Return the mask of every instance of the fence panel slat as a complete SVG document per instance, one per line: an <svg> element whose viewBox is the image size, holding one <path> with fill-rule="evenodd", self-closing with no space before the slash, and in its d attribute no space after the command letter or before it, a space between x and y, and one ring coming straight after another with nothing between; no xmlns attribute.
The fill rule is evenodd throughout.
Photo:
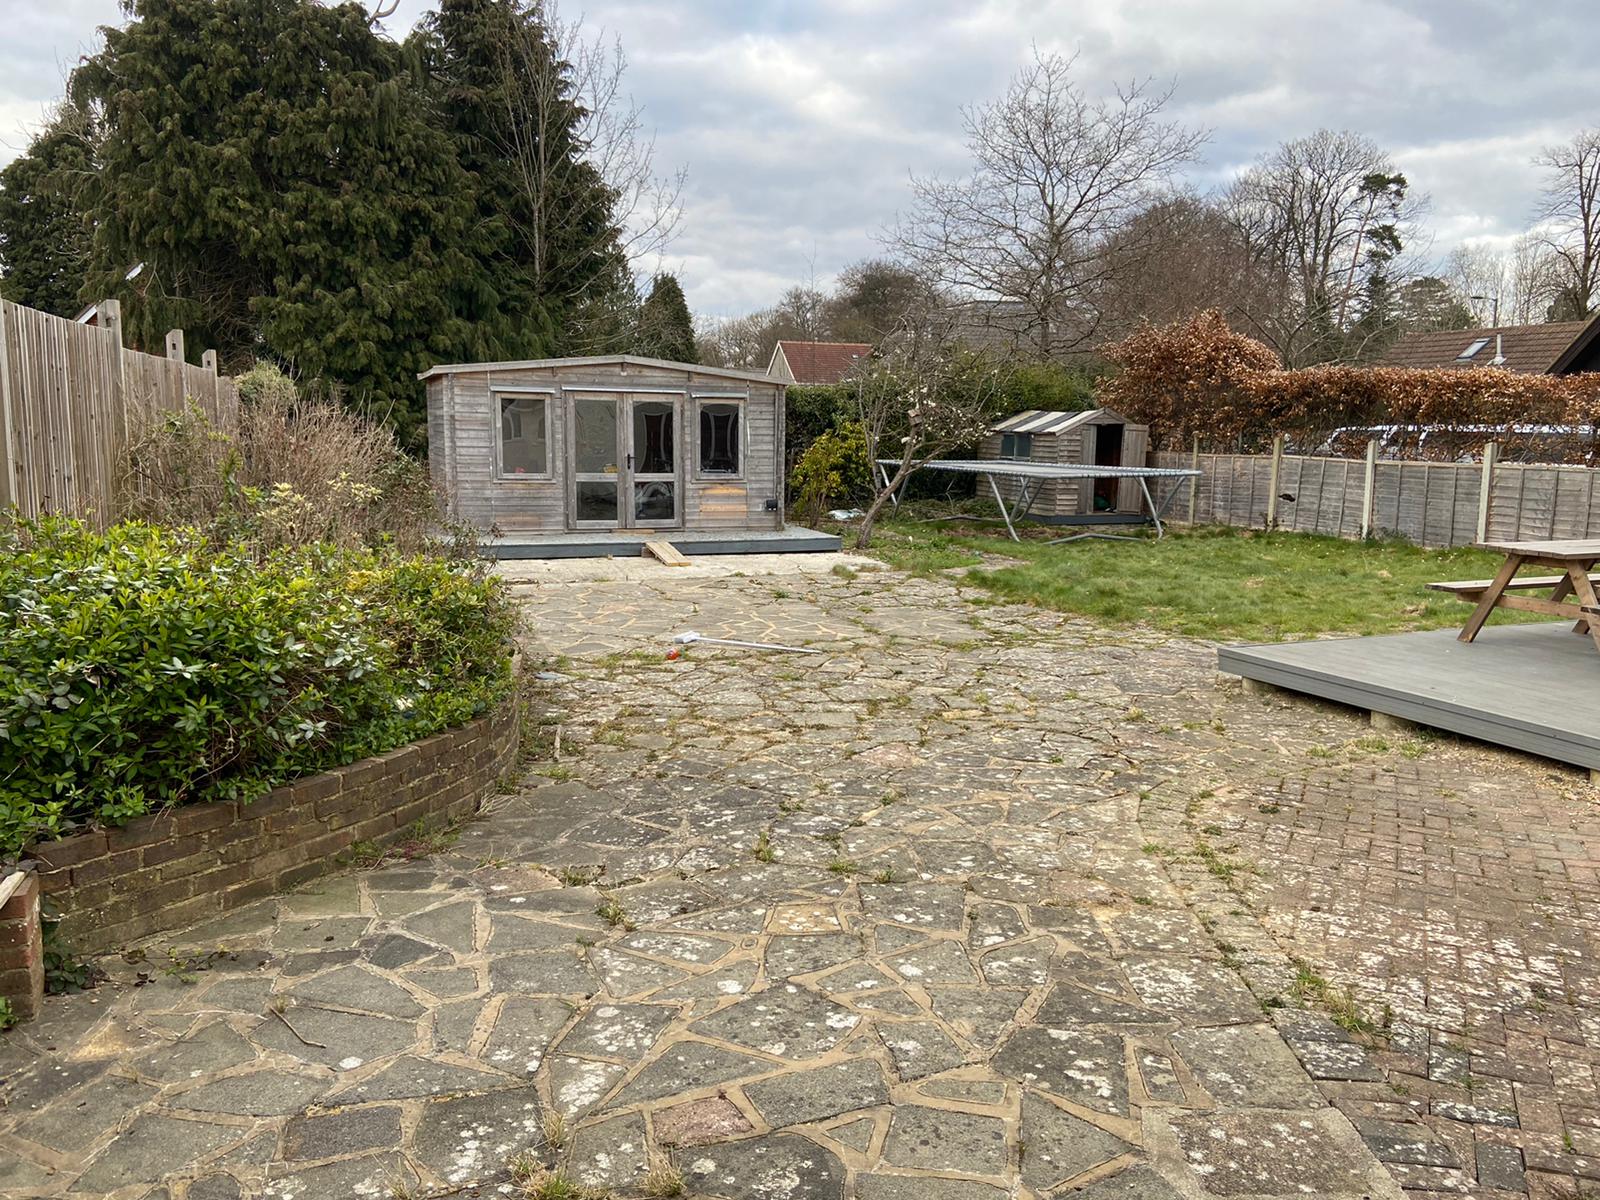
<svg viewBox="0 0 1600 1200"><path fill-rule="evenodd" d="M157 410L180 411L191 401L223 432L237 428L238 401L235 383L211 370L122 348L118 331L79 323L0 300L0 414L6 425L0 445L0 504L13 504L24 513L67 512L103 524L115 518L117 464L130 437Z"/></svg>

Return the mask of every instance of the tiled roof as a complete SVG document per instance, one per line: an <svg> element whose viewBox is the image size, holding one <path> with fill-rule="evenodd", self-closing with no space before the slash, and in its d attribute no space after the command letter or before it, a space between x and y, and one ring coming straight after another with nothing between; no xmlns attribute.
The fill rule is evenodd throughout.
<svg viewBox="0 0 1600 1200"><path fill-rule="evenodd" d="M1461 368L1491 365L1496 353L1497 334L1505 361L1499 365L1516 373L1547 373L1590 323L1586 320L1493 328L1419 332L1403 335L1381 361L1381 365L1420 368ZM1485 344L1469 359L1463 360L1459 357L1468 347L1482 338Z"/></svg>
<svg viewBox="0 0 1600 1200"><path fill-rule="evenodd" d="M780 340L778 344L797 384L827 384L838 383L872 352L871 344L797 341Z"/></svg>

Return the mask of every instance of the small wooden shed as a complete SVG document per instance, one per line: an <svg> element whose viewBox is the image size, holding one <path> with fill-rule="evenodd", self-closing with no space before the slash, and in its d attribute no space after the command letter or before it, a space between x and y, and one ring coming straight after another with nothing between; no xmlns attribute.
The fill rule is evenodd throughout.
<svg viewBox="0 0 1600 1200"><path fill-rule="evenodd" d="M1149 446L1149 426L1130 423L1125 417L1111 409L1102 408L1077 412L1030 410L1007 418L990 428L979 449L979 459L1026 461L1067 465L1146 466ZM1030 514L1039 519L1084 517L1113 513L1140 514L1144 504L1137 479L1110 479L1056 480L1041 484ZM1013 481L1009 492L1014 495L1019 485Z"/></svg>
<svg viewBox="0 0 1600 1200"><path fill-rule="evenodd" d="M419 376L426 383L430 466L447 491L453 514L484 529L495 526L508 534L598 531L782 531L785 384L763 374L628 356L609 356L436 366Z"/></svg>

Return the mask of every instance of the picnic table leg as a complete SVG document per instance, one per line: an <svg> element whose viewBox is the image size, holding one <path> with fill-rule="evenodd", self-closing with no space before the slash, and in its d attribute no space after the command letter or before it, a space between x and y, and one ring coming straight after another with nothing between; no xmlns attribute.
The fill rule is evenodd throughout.
<svg viewBox="0 0 1600 1200"><path fill-rule="evenodd" d="M1497 605L1506 586L1512 581L1523 562L1522 556L1513 554L1508 556L1487 589L1483 593L1478 603L1458 637L1459 641L1469 643L1473 641L1491 613Z"/></svg>
<svg viewBox="0 0 1600 1200"><path fill-rule="evenodd" d="M1558 602L1575 593L1574 581L1577 569L1574 565L1568 564L1566 573L1551 594L1551 599ZM1590 624L1587 618L1580 618L1574 625L1572 632L1576 634L1584 634L1589 632ZM1593 561L1582 564L1582 574L1587 575L1593 568Z"/></svg>
<svg viewBox="0 0 1600 1200"><path fill-rule="evenodd" d="M988 481L1008 530L1013 541L1020 542L1020 538L1017 534L1006 506L993 474L986 474L985 477Z"/></svg>
<svg viewBox="0 0 1600 1200"><path fill-rule="evenodd" d="M1600 600L1589 577L1591 564L1584 565L1569 564L1567 568L1568 577L1580 603L1590 607L1600 607ZM1586 619L1578 621L1575 631L1587 632L1595 643L1597 649L1600 649L1600 627L1591 623Z"/></svg>

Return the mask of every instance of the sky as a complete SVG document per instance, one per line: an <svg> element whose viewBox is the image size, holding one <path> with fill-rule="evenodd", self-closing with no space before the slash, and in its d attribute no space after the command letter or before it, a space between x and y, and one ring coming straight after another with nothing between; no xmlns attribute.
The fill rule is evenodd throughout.
<svg viewBox="0 0 1600 1200"><path fill-rule="evenodd" d="M1378 142L1430 203L1423 253L1439 258L1462 241L1506 244L1531 224L1541 182L1532 155L1600 121L1600 69L1595 60L1591 0L667 0L564 0L563 17L581 17L589 34L619 37L629 62L626 85L655 133L661 171L688 170L681 231L658 265L677 273L696 314L730 317L771 303L796 282L826 287L842 267L882 251L881 233L909 201L909 175L959 175L966 161L960 110L998 96L1035 48L1071 54L1087 94L1107 94L1119 83L1148 79L1174 89L1167 113L1175 120L1211 131L1202 156L1183 181L1203 191L1225 182L1276 143L1324 128L1357 130ZM96 48L95 27L122 19L116 0L0 0L0 164L22 150L78 58ZM426 8L425 0L404 0L385 28L399 38Z"/></svg>

